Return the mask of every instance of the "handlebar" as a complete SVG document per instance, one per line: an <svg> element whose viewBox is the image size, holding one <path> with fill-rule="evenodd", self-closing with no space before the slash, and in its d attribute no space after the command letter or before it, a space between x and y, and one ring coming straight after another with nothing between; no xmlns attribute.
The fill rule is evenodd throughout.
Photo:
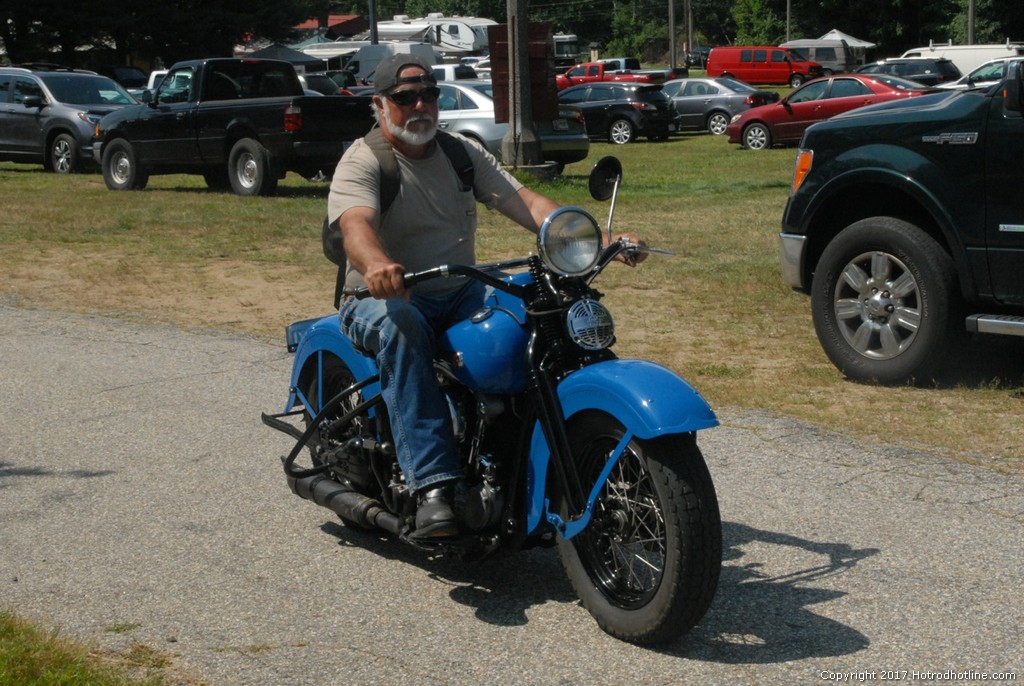
<svg viewBox="0 0 1024 686"><path fill-rule="evenodd" d="M464 265L444 265L419 272L412 272L404 275L403 280L405 288L410 288L422 282L438 278L450 278L454 276L463 276L475 279L493 287L521 297L526 292L523 287L494 276L489 272L525 266L529 263L529 257L496 263L487 263L470 266ZM357 299L364 299L370 296L368 286L346 287L342 289L342 296L351 296Z"/></svg>

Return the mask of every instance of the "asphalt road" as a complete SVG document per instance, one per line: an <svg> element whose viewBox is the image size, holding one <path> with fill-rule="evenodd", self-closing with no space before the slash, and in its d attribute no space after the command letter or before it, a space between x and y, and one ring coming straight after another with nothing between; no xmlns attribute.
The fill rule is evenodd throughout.
<svg viewBox="0 0 1024 686"><path fill-rule="evenodd" d="M718 593L706 619L686 637L660 650L641 649L605 636L577 602L553 551L536 551L471 566L429 557L338 524L333 514L289 493L278 462L290 441L260 424L259 412L283 406L290 360L283 346L251 338L137 325L99 318L0 307L0 605L101 649L122 649L137 643L169 655L182 677L211 686L330 684L801 684L837 680L903 680L1011 671L1024 680L1022 563L1024 480L913 451L863 444L783 418L721 411L722 427L703 433L701 443L720 494L726 557Z"/></svg>

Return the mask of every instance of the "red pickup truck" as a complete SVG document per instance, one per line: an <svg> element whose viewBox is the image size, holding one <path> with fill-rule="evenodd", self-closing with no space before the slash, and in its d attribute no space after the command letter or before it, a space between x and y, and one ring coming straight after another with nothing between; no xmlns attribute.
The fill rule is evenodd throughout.
<svg viewBox="0 0 1024 686"><path fill-rule="evenodd" d="M624 81L658 84L665 83L667 73L663 70L659 70L619 69L618 64L599 61L577 64L561 74L556 75L556 87L560 90L583 83L606 81Z"/></svg>

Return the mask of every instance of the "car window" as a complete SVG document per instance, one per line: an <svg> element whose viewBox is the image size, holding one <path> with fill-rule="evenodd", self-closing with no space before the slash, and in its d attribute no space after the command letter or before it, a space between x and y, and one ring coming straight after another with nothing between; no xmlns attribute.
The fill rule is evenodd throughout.
<svg viewBox="0 0 1024 686"><path fill-rule="evenodd" d="M18 77L15 81L11 97L11 101L15 103L22 103L26 97L33 96L43 97L43 93L41 87L35 80L25 77Z"/></svg>
<svg viewBox="0 0 1024 686"><path fill-rule="evenodd" d="M189 95L193 77L193 71L190 69L180 69L169 73L164 79L157 91L159 102L167 103L184 102L189 100Z"/></svg>
<svg viewBox="0 0 1024 686"><path fill-rule="evenodd" d="M7 102L9 96L10 90L11 77L8 75L0 75L0 103Z"/></svg>
<svg viewBox="0 0 1024 686"><path fill-rule="evenodd" d="M861 82L855 79L845 78L835 78L829 93L830 98L852 97L872 94L871 90Z"/></svg>
<svg viewBox="0 0 1024 686"><path fill-rule="evenodd" d="M615 99L614 89L609 86L592 86L587 97L587 101L602 101Z"/></svg>
<svg viewBox="0 0 1024 686"><path fill-rule="evenodd" d="M106 76L94 76L78 74L58 73L50 73L39 76L58 102L76 105L111 104L133 104L133 99L116 82Z"/></svg>
<svg viewBox="0 0 1024 686"><path fill-rule="evenodd" d="M440 111L453 111L459 109L459 102L457 94L453 87L440 85L441 93L438 102L438 107Z"/></svg>
<svg viewBox="0 0 1024 686"><path fill-rule="evenodd" d="M763 63L767 62L767 57L768 51L764 50L753 50L753 62L758 63Z"/></svg>
<svg viewBox="0 0 1024 686"><path fill-rule="evenodd" d="M473 89L491 99L495 98L494 97L493 90L493 86L490 82L485 84L475 84L471 86Z"/></svg>
<svg viewBox="0 0 1024 686"><path fill-rule="evenodd" d="M706 94L708 91L708 86L702 82L689 82L684 90L683 95L686 96L698 96Z"/></svg>
<svg viewBox="0 0 1024 686"><path fill-rule="evenodd" d="M813 101L821 99L824 95L828 84L828 80L822 80L809 83L794 92L787 98L787 102L793 104Z"/></svg>
<svg viewBox="0 0 1024 686"><path fill-rule="evenodd" d="M586 75L586 67L580 66L579 67L575 67L569 70L566 75L570 77L578 77Z"/></svg>
<svg viewBox="0 0 1024 686"><path fill-rule="evenodd" d="M724 87L736 92L753 92L757 90L752 86L743 82L732 79L724 78L716 80Z"/></svg>
<svg viewBox="0 0 1024 686"><path fill-rule="evenodd" d="M774 63L782 63L788 61L788 54L780 50L776 50L772 51L771 60Z"/></svg>
<svg viewBox="0 0 1024 686"><path fill-rule="evenodd" d="M666 94L674 97L678 95L682 95L686 93L680 93L680 85L685 85L680 82L670 82L663 85L663 89Z"/></svg>
<svg viewBox="0 0 1024 686"><path fill-rule="evenodd" d="M999 62L990 64L983 65L970 73L969 80L974 81L981 81L1000 80L1002 79L1006 69L1007 62ZM0 101L2 101L3 97L0 97Z"/></svg>
<svg viewBox="0 0 1024 686"><path fill-rule="evenodd" d="M583 101L586 93L586 89L570 89L562 91L558 96L560 101L564 103L578 103Z"/></svg>

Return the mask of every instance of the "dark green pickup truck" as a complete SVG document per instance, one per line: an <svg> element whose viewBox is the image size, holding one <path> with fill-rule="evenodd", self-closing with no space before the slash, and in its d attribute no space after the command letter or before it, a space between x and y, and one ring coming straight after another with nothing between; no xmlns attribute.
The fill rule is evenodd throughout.
<svg viewBox="0 0 1024 686"><path fill-rule="evenodd" d="M211 188L231 190L240 195L272 195L279 181L289 170L307 177L330 176L346 146L369 131L374 124L368 96L306 96L291 63L275 60L218 58L175 63L146 104L123 108L99 120L92 151L101 168L106 185L112 190L144 189L150 175L179 173L202 174Z"/></svg>
<svg viewBox="0 0 1024 686"><path fill-rule="evenodd" d="M791 286L810 292L815 330L826 354L849 379L887 384L924 381L941 368L945 352L953 338L964 331L1024 336L1024 76L1024 61L1011 62L1005 81L985 89L928 95L860 109L812 126L803 136L797 158L792 191L782 220L781 257L783 279Z"/></svg>

